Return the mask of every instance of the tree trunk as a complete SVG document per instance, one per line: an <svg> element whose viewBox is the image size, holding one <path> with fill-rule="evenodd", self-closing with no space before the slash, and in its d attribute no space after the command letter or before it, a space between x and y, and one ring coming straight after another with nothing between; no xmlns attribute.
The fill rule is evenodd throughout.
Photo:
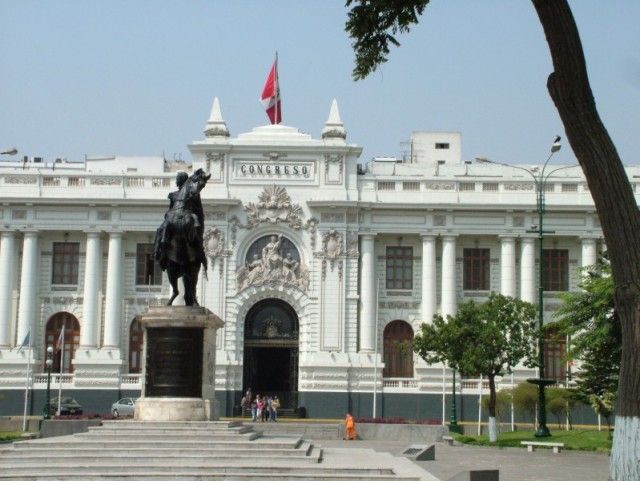
<svg viewBox="0 0 640 481"><path fill-rule="evenodd" d="M640 381L635 369L640 363L640 216L634 195L618 153L599 116L590 86L579 34L567 0L532 0L546 36L555 69L549 76L547 86L564 125L567 137L586 177L600 220L610 258L616 289L615 300L622 327L622 352L613 448L610 463L610 480L617 481L640 478Z"/></svg>
<svg viewBox="0 0 640 481"><path fill-rule="evenodd" d="M489 401L488 405L489 415L489 421L488 425L489 435L489 442L497 442L496 415L496 396L495 379L495 375L488 376L489 384Z"/></svg>

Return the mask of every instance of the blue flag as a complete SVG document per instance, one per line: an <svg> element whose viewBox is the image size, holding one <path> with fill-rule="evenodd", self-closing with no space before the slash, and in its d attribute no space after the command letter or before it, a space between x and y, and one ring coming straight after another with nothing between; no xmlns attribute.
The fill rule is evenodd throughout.
<svg viewBox="0 0 640 481"><path fill-rule="evenodd" d="M26 335L23 341L18 350L19 353L21 350L29 345L30 337L30 330Z"/></svg>

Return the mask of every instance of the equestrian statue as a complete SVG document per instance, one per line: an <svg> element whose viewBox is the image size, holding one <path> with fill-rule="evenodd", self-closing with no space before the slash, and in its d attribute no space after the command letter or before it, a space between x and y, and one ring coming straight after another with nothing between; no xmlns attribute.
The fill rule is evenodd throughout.
<svg viewBox="0 0 640 481"><path fill-rule="evenodd" d="M190 176L184 172L178 172L176 179L177 191L171 192L168 196L170 203L162 224L157 230L154 245L154 255L162 270L166 271L172 288L172 295L166 305L171 305L179 293L177 283L179 278L183 277L184 287L184 301L187 306L198 305L196 294L196 286L201 265L206 278L207 262L203 244L204 224L204 214L200 194L210 177L202 169L198 169Z"/></svg>

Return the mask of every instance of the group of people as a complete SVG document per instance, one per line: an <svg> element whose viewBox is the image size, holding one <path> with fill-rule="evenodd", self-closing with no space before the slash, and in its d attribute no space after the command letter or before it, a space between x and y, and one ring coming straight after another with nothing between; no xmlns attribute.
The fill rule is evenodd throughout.
<svg viewBox="0 0 640 481"><path fill-rule="evenodd" d="M265 422L269 421L273 422L277 422L277 414L280 407L280 402L277 396L269 396L257 394L254 399L250 388L242 399L241 404L243 415L250 410L253 422Z"/></svg>

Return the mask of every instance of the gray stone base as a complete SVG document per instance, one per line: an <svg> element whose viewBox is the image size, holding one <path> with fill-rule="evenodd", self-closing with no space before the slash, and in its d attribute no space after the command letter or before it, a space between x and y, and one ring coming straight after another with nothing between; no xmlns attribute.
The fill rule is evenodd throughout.
<svg viewBox="0 0 640 481"><path fill-rule="evenodd" d="M200 398L160 398L148 397L138 399L135 404L134 419L140 421L208 421L216 418L214 405L208 400L204 400Z"/></svg>

